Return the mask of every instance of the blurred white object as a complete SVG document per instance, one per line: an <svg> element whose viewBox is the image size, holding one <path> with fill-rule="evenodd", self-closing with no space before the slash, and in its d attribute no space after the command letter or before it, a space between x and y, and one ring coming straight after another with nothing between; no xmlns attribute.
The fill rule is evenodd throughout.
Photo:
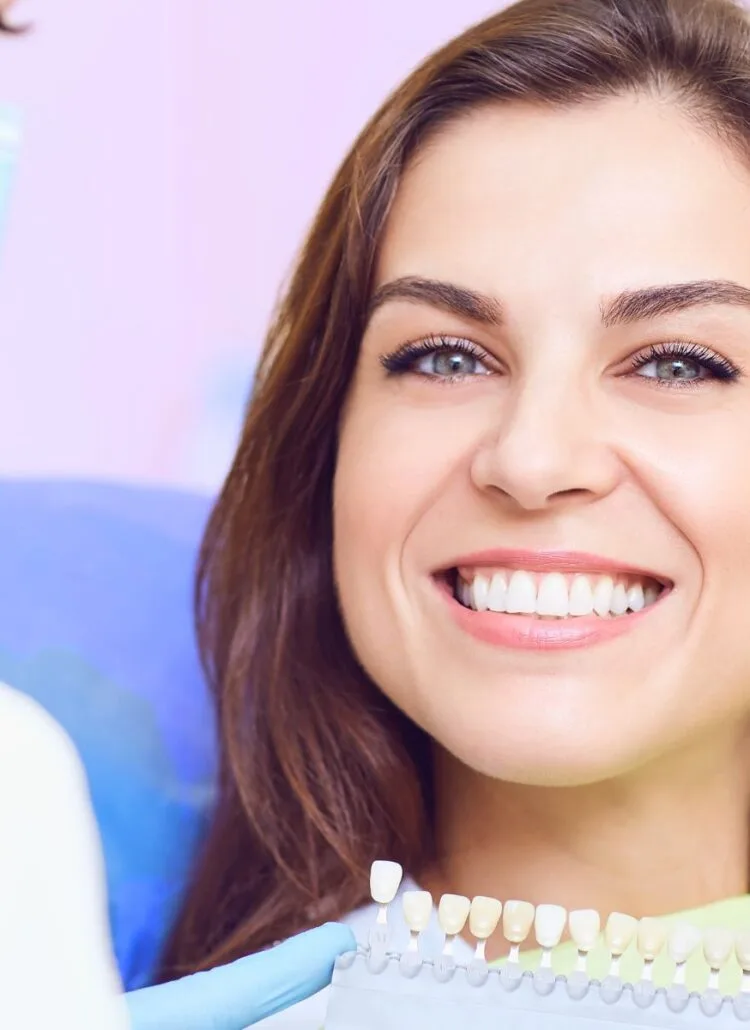
<svg viewBox="0 0 750 1030"><path fill-rule="evenodd" d="M70 739L45 710L26 696L0 683L0 1013L0 1026L21 1030L126 1030L129 1025L109 932L106 899L106 883L101 845L82 764Z"/></svg>

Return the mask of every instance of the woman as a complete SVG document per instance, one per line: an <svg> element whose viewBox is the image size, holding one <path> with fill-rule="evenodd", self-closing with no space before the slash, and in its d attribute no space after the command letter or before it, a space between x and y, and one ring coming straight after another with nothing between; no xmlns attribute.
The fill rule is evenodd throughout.
<svg viewBox="0 0 750 1030"><path fill-rule="evenodd" d="M413 73L367 125L340 169L321 207L268 337L239 449L205 536L198 586L199 636L216 695L223 736L222 798L193 885L163 961L165 977L220 964L326 919L344 919L367 900L368 866L374 858L395 858L424 889L656 915L700 909L747 892L750 659L746 613L750 492L750 22L731 0L522 0L448 44ZM750 914L741 900L707 914L729 919Z"/></svg>

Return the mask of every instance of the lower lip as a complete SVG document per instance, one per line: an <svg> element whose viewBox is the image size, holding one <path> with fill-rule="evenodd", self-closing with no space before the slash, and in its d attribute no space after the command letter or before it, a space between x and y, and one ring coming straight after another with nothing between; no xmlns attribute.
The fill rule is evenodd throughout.
<svg viewBox="0 0 750 1030"><path fill-rule="evenodd" d="M451 615L460 628L478 640L499 647L530 650L562 650L588 647L614 639L638 627L660 604L664 596L639 612L610 618L591 616L555 619L541 619L533 616L477 611L465 607L456 600L449 584L444 581L434 580L448 604Z"/></svg>

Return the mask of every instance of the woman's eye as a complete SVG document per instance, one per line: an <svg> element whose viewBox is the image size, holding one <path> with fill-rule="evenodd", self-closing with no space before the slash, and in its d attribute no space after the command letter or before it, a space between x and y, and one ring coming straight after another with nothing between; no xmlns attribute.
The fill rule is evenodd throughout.
<svg viewBox="0 0 750 1030"><path fill-rule="evenodd" d="M440 378L448 378L452 379L487 374L488 370L478 356L458 350L441 349L420 356L413 364L414 371L424 375Z"/></svg>
<svg viewBox="0 0 750 1030"><path fill-rule="evenodd" d="M656 358L643 365L637 370L638 374L646 378L652 378L664 381L685 381L712 378L712 374L710 370L701 364L698 360L679 356Z"/></svg>
<svg viewBox="0 0 750 1030"><path fill-rule="evenodd" d="M639 377L649 379L660 385L679 387L697 384L702 381L732 382L741 376L741 370L726 358L701 344L680 341L670 343L658 344L633 357L630 363L630 372Z"/></svg>
<svg viewBox="0 0 750 1030"><path fill-rule="evenodd" d="M471 341L443 336L437 336L402 345L394 353L381 357L381 363L390 376L410 374L447 382L452 382L468 378L491 375L490 360L485 352Z"/></svg>

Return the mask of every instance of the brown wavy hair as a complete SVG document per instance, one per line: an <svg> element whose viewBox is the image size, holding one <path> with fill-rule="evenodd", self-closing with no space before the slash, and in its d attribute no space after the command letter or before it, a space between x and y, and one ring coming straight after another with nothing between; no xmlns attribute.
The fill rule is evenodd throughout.
<svg viewBox="0 0 750 1030"><path fill-rule="evenodd" d="M522 0L452 40L417 68L369 121L336 174L305 242L268 334L235 460L210 519L200 555L196 594L197 626L205 667L215 694L221 741L220 795L212 827L163 958L162 979L227 962L324 920L339 917L367 899L368 867L375 857L395 858L416 876L432 856L431 742L379 692L358 664L341 623L332 568L332 489L338 429L366 320L379 242L403 169L429 136L473 107L513 100L562 107L636 91L668 96L706 131L748 157L750 133L750 24L743 8L730 0Z"/></svg>

